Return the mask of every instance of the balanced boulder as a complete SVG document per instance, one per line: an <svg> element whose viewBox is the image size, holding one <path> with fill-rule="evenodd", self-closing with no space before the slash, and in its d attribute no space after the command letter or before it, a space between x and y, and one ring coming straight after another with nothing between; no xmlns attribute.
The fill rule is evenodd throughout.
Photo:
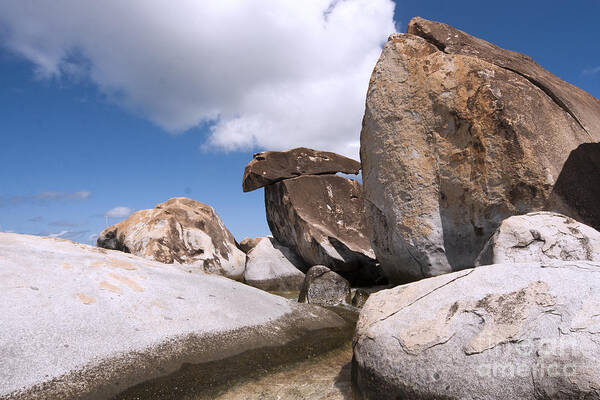
<svg viewBox="0 0 600 400"><path fill-rule="evenodd" d="M367 219L371 241L378 259L390 279L396 282L404 282L471 267L490 236L508 216L546 209L548 205L564 202L561 208L581 211L581 194L571 188L567 198L552 190L570 153L583 143L600 141L600 102L588 94L552 75L526 56L505 50L446 25L417 18L410 22L407 34L391 35L373 72L369 87L361 137L361 155ZM586 201L591 206L598 210L598 202ZM583 178L571 184L581 185Z"/></svg>
<svg viewBox="0 0 600 400"><path fill-rule="evenodd" d="M105 229L97 238L97 246L105 248L119 250L164 263L188 264L190 268L196 268L205 272L223 275L233 279L242 279L247 255L237 247L234 237L227 229L212 207L187 198L172 198L172 199L157 205L154 209L138 211L125 220Z"/></svg>
<svg viewBox="0 0 600 400"><path fill-rule="evenodd" d="M270 151L254 154L253 160L246 166L242 184L244 192L248 192L282 180L302 175L310 175L333 174L340 172L348 174L358 174L361 167L359 162L335 153L315 150L301 147L285 151Z"/></svg>
<svg viewBox="0 0 600 400"><path fill-rule="evenodd" d="M476 265L484 265L504 263L544 262L555 260L562 260L566 261L577 260L600 261L600 232L563 215L550 212L536 212L523 215L510 217L503 221L497 230L487 243L476 261Z"/></svg>
<svg viewBox="0 0 600 400"><path fill-rule="evenodd" d="M340 275L321 265L317 265L310 268L307 273L299 295L298 301L301 303L307 303L325 306L331 306L342 305L351 303L351 292L350 283Z"/></svg>
<svg viewBox="0 0 600 400"><path fill-rule="evenodd" d="M359 182L335 175L303 176L281 181L265 187L265 200L267 220L271 231L276 240L296 252L307 265L324 265L336 272L347 274L363 275L376 274L375 257L367 236L363 202L362 186Z"/></svg>
<svg viewBox="0 0 600 400"><path fill-rule="evenodd" d="M256 369L271 368L273 362L281 363L306 359L305 348L327 350L344 339L348 328L341 316L320 307L296 303L220 276L204 274L190 274L184 266L164 264L132 255L57 239L0 233L0 276L2 280L0 295L0 360L0 399L108 399L127 389L136 393L124 398L194 398L202 386L254 373ZM148 392L136 385L156 379L156 383Z"/></svg>
<svg viewBox="0 0 600 400"><path fill-rule="evenodd" d="M306 266L300 258L288 248L279 244L276 240L271 237L263 237L254 239L248 239L241 242L240 247L247 250L247 257L246 266L244 274L244 280L246 284L265 290L280 291L291 291L300 290L303 283L305 275L301 270L306 270Z"/></svg>
<svg viewBox="0 0 600 400"><path fill-rule="evenodd" d="M445 399L449 400L470 399L502 400L507 399L596 399L600 385L600 344L597 339L600 329L597 316L600 304L593 294L600 292L600 263L585 261L553 262L552 263L504 264L479 267L431 278L371 294L360 315L353 345L354 352L353 377L364 399Z"/></svg>

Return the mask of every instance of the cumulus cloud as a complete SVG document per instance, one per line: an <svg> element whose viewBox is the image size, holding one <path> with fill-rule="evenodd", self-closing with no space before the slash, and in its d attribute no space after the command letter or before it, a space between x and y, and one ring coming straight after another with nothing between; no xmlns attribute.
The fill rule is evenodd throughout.
<svg viewBox="0 0 600 400"><path fill-rule="evenodd" d="M338 151L357 157L360 127L369 77L385 40L394 30L393 13L394 5L391 0L203 0L180 0L176 5L166 0L106 0L99 2L75 0L59 0L40 2L7 0L0 3L0 31L7 47L33 62L40 77L86 77L95 83L109 98L172 132L180 132L199 125L209 125L211 133L206 142L207 147L234 150L256 147L276 149L302 145Z"/></svg>
<svg viewBox="0 0 600 400"><path fill-rule="evenodd" d="M131 208L123 206L117 206L107 211L104 215L104 216L111 218L124 218L132 214L134 212Z"/></svg>
<svg viewBox="0 0 600 400"><path fill-rule="evenodd" d="M91 192L87 191L69 192L65 192L46 191L33 195L27 195L5 196L0 197L0 207L11 206L25 204L45 204L53 202L78 201L87 200L91 197ZM40 222L42 217L36 217L35 219L40 218Z"/></svg>

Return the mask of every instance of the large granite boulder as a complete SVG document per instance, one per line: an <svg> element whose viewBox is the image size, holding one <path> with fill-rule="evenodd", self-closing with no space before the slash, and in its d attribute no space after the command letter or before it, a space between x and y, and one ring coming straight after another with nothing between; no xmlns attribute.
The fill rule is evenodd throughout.
<svg viewBox="0 0 600 400"><path fill-rule="evenodd" d="M316 306L296 303L220 276L188 273L182 265L167 265L128 254L56 239L0 233L0 312L2 319L0 326L0 399L108 399L127 389L135 393L122 398L193 398L199 386L239 377L259 369L273 367L267 363L297 361L306 357L305 350L322 351L343 341L341 330L349 330L344 320L334 313ZM156 382L149 386L135 386L145 381Z"/></svg>
<svg viewBox="0 0 600 400"><path fill-rule="evenodd" d="M590 227L563 215L550 212L536 212L523 215L510 217L503 221L500 226L486 244L476 261L476 265L484 265L505 263L544 262L556 260L572 261L577 260L600 261L600 232Z"/></svg>
<svg viewBox="0 0 600 400"><path fill-rule="evenodd" d="M359 182L335 175L303 176L281 181L265 187L265 200L267 221L274 238L280 243L296 252L307 265L323 265L350 278L362 275L368 280L373 280L377 272L375 257L367 236L364 211L362 186Z"/></svg>
<svg viewBox="0 0 600 400"><path fill-rule="evenodd" d="M307 303L325 306L330 306L345 305L351 303L351 290L350 283L341 276L323 265L317 265L310 268L307 273L297 300L301 303Z"/></svg>
<svg viewBox="0 0 600 400"><path fill-rule="evenodd" d="M598 399L600 383L600 344L597 339L600 329L597 316L600 305L594 294L600 290L600 264L586 261L560 262L549 263L501 264L460 271L381 291L370 296L360 315L354 340L353 378L366 400L407 399L480 399L493 400L516 399Z"/></svg>
<svg viewBox="0 0 600 400"><path fill-rule="evenodd" d="M240 243L240 247L247 250L247 257L246 266L244 274L244 280L246 284L265 290L278 291L295 291L300 289L304 281L305 274L300 270L307 270L304 262L292 251L288 248L279 244L273 237L262 237L258 238L245 240Z"/></svg>
<svg viewBox="0 0 600 400"><path fill-rule="evenodd" d="M305 148L297 148L285 151L270 151L254 154L254 159L245 167L242 186L245 193L282 180L304 175L336 174L338 172L349 174L358 174L361 167L360 163L352 159L330 152L321 151Z"/></svg>
<svg viewBox="0 0 600 400"><path fill-rule="evenodd" d="M238 280L242 279L247 255L237 247L234 237L227 229L212 207L188 198L179 197L171 199L158 205L153 209L138 211L125 220L102 231L97 240L97 245L104 248L119 250L164 263L188 264L189 268L222 275Z"/></svg>
<svg viewBox="0 0 600 400"><path fill-rule="evenodd" d="M581 90L555 77L525 56L502 49L446 25L417 18L409 23L408 34L391 35L373 72L368 92L361 139L361 154L367 221L373 248L388 277L395 282L409 281L471 267L486 241L504 219L512 215L545 209L548 204L568 203L580 211L577 192L570 189L571 197L564 198L552 191L570 153L584 142L600 141L600 102ZM578 185L586 180L577 178L571 185ZM587 202L599 210L597 202Z"/></svg>

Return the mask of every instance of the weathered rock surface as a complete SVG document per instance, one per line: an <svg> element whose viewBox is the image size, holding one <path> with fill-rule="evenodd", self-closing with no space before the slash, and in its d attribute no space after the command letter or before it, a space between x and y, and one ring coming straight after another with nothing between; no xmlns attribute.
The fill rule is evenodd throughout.
<svg viewBox="0 0 600 400"><path fill-rule="evenodd" d="M590 227L563 215L550 212L536 212L523 215L510 217L505 220L489 240L476 261L476 265L484 265L504 263L543 262L558 260L571 261L575 260L600 261L600 232Z"/></svg>
<svg viewBox="0 0 600 400"><path fill-rule="evenodd" d="M304 280L305 274L300 271L306 269L304 262L292 251L288 248L279 244L276 240L271 237L261 237L252 241L255 243L247 253L247 257L246 268L244 274L244 280L246 284L265 290L278 291L291 291L300 290Z"/></svg>
<svg viewBox="0 0 600 400"><path fill-rule="evenodd" d="M353 378L366 399L487 399L597 399L600 395L600 360L597 356L600 346L597 339L600 329L597 316L600 305L594 294L600 290L600 263L573 261L567 262L492 265L443 275L372 294L361 312L354 340Z"/></svg>
<svg viewBox="0 0 600 400"><path fill-rule="evenodd" d="M323 265L317 265L310 268L307 273L300 292L298 300L301 303L306 303L315 304L323 306L331 306L342 305L351 303L351 290L350 283L341 276Z"/></svg>
<svg viewBox="0 0 600 400"><path fill-rule="evenodd" d="M525 56L504 50L446 25L413 18L406 34L391 35L373 72L368 93L361 137L361 154L366 211L371 240L378 259L390 279L396 282L413 280L471 267L486 241L504 219L510 216L543 209L550 203L558 203L552 192L570 153L583 143L600 140L600 102L581 90L553 76ZM561 200L576 204L581 195Z"/></svg>
<svg viewBox="0 0 600 400"><path fill-rule="evenodd" d="M203 382L203 374L198 375L194 367L219 362L219 375L234 370L236 379L244 373L239 357L252 351L253 363L247 363L248 368L260 368L260 359L303 358L302 349L319 349L319 340L330 343L341 340L336 332L345 327L343 319L332 312L316 306L295 303L223 277L201 273L189 274L183 266L164 264L127 254L55 239L0 233L0 312L2 316L0 327L0 398L21 399L72 399L109 398L134 385L160 376L160 388L175 398L192 398L183 392L184 382ZM194 372L194 379L178 379L179 374ZM136 398L167 398L142 396Z"/></svg>
<svg viewBox="0 0 600 400"><path fill-rule="evenodd" d="M324 265L339 273L376 274L375 256L366 233L362 186L359 182L335 175L328 176L303 176L282 181L265 187L265 203L267 220L271 231L276 240L296 252L307 265Z"/></svg>
<svg viewBox="0 0 600 400"><path fill-rule="evenodd" d="M105 229L97 238L97 245L104 248L119 250L164 263L172 263L187 264L191 268L222 275L238 280L243 277L246 259L246 255L236 245L234 237L227 229L212 207L190 199L181 197L172 199L157 205L154 209L138 211L125 220Z"/></svg>
<svg viewBox="0 0 600 400"><path fill-rule="evenodd" d="M306 148L297 148L285 151L268 151L255 154L253 159L245 168L242 187L245 193L282 180L304 175L336 174L338 172L349 174L358 174L361 167L359 162L335 153L315 150Z"/></svg>

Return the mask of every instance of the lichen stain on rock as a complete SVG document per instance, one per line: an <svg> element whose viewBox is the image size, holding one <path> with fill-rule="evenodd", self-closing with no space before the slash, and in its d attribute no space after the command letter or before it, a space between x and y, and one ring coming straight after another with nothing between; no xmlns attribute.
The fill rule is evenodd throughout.
<svg viewBox="0 0 600 400"><path fill-rule="evenodd" d="M89 305L94 303L97 301L93 298L85 295L86 294L80 293L76 293L75 296L84 304Z"/></svg>
<svg viewBox="0 0 600 400"><path fill-rule="evenodd" d="M112 284L105 281L103 281L99 284L99 288L103 290L108 290L118 294L122 294L124 292L117 286Z"/></svg>
<svg viewBox="0 0 600 400"><path fill-rule="evenodd" d="M112 274L108 274L113 278L116 279L125 284L133 290L137 292L142 292L145 290L144 289L131 279L117 274L111 273Z"/></svg>
<svg viewBox="0 0 600 400"><path fill-rule="evenodd" d="M529 315L539 315L530 311L535 308L549 308L556 304L555 298L550 294L548 285L542 281L531 282L526 288L506 294L491 294L478 301L472 306L464 310L479 315L483 320L483 325L481 330L464 349L466 354L480 353L520 336L528 321Z"/></svg>

